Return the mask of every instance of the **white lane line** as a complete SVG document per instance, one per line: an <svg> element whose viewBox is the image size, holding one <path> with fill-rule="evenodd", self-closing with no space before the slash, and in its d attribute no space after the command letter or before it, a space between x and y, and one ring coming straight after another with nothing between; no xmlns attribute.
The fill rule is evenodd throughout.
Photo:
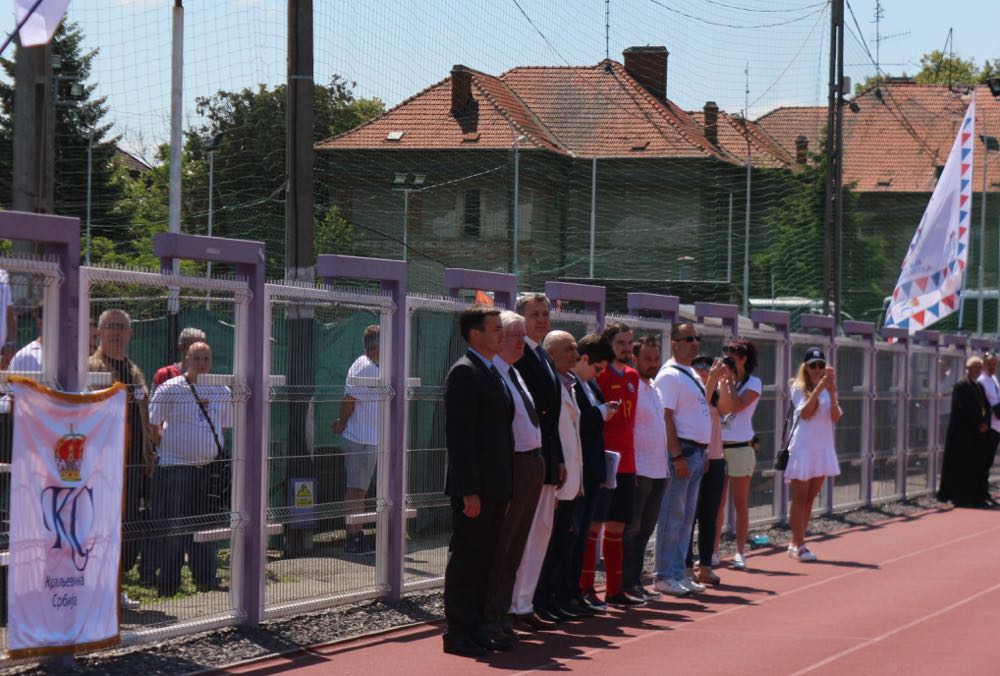
<svg viewBox="0 0 1000 676"><path fill-rule="evenodd" d="M987 589L983 590L943 608L916 619L892 630L867 640L857 645L830 656L791 674L791 676L799 676L815 670L853 653L868 647L925 622L947 613L961 606L1000 589L1000 583Z"/></svg>
<svg viewBox="0 0 1000 676"><path fill-rule="evenodd" d="M689 626L777 600L864 572L878 572L877 569L861 568L817 581L813 583L775 594L747 604L733 606L725 610L696 618L668 628L672 631L680 631ZM564 666L578 660L612 648L619 648L644 639L661 636L657 630L649 632L601 647L595 648L567 659L566 663L555 659L533 668L518 672L514 676L519 676L555 666ZM947 547L1000 530L1000 525L992 528L971 533L951 540L908 552L876 564L879 568L930 552ZM669 611L669 606L664 609Z"/></svg>

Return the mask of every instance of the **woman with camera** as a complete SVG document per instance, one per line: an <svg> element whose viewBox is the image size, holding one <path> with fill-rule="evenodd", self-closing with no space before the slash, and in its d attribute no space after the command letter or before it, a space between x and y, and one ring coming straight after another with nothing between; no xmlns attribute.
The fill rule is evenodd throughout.
<svg viewBox="0 0 1000 676"><path fill-rule="evenodd" d="M752 420L762 389L762 381L752 374L758 363L758 353L753 343L745 339L731 341L724 349L725 355L724 360L733 376L722 385L726 390L719 407L722 414L722 439L728 489L733 501L737 552L734 556L732 564L735 569L745 569L745 549L749 527L749 496L751 480L756 464L755 437Z"/></svg>
<svg viewBox="0 0 1000 676"><path fill-rule="evenodd" d="M841 418L842 411L838 403L834 369L827 365L823 351L818 347L811 347L807 351L797 376L791 386L791 397L794 409L789 445L789 460L784 473L785 481L791 485L792 499L789 519L793 537L788 549L789 557L805 562L815 561L817 557L804 543L805 534L813 505L826 477L839 475L840 469L835 447L834 426Z"/></svg>

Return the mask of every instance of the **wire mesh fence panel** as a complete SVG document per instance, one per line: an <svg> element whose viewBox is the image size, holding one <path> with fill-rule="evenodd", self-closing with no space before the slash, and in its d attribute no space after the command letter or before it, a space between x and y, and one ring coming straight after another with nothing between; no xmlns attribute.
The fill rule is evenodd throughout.
<svg viewBox="0 0 1000 676"><path fill-rule="evenodd" d="M906 472L905 493L908 498L926 494L931 488L933 451L936 447L935 429L937 398L936 393L937 367L937 355L935 349L912 346L909 356L909 373L907 399L908 415L907 419Z"/></svg>
<svg viewBox="0 0 1000 676"><path fill-rule="evenodd" d="M6 655L8 559L11 510L11 476L13 449L13 402L8 392L7 375L28 377L51 387L59 387L56 369L57 349L42 350L42 335L48 336L48 345L59 346L58 292L62 277L57 263L38 257L0 257L0 655ZM0 668L4 667L4 659L0 658Z"/></svg>
<svg viewBox="0 0 1000 676"><path fill-rule="evenodd" d="M247 456L242 441L247 397L246 368L256 368L240 358L247 345L246 307L249 297L246 284L240 280L198 278L118 269L81 268L81 335L79 352L90 388L101 389L118 380L128 386L122 556L122 624L125 641L150 640L185 631L234 623L244 615L239 600L242 552L240 534L246 511L240 504L239 481Z"/></svg>
<svg viewBox="0 0 1000 676"><path fill-rule="evenodd" d="M599 330L598 320L595 314L571 309L557 307L552 309L551 316L551 330L563 330L571 334L577 339Z"/></svg>
<svg viewBox="0 0 1000 676"><path fill-rule="evenodd" d="M380 292L268 284L269 367L266 493L265 574L265 612L270 616L379 595L384 592L386 486L385 470L388 466L388 405L394 394L390 385L392 301Z"/></svg>
<svg viewBox="0 0 1000 676"><path fill-rule="evenodd" d="M837 395L843 414L835 426L835 441L841 474L833 479L833 489L832 504L834 509L841 509L862 503L865 499L866 464L868 456L869 394L868 351L864 345L852 344L851 339L838 339L835 359Z"/></svg>
<svg viewBox="0 0 1000 676"><path fill-rule="evenodd" d="M752 341L757 351L758 363L753 374L762 380L762 389L752 421L754 431L758 441L756 464L750 485L749 506L751 523L766 523L776 520L780 513L781 489L773 466L774 458L782 441L783 424L786 410L784 387L787 380L784 364L785 342L779 334L760 332L741 332L741 337Z"/></svg>
<svg viewBox="0 0 1000 676"><path fill-rule="evenodd" d="M407 388L406 493L407 527L403 577L404 587L411 589L440 584L443 580L451 531L451 510L449 498L444 494L447 463L443 390L445 378L451 366L467 349L459 332L458 317L467 304L450 299L416 296L409 296L408 301L409 384Z"/></svg>
<svg viewBox="0 0 1000 676"><path fill-rule="evenodd" d="M875 379L875 393L871 471L872 475L871 498L873 502L896 499L902 496L900 481L900 457L906 442L906 430L904 426L905 398L904 379L907 366L905 350L899 344L889 345L876 344L875 367L873 375Z"/></svg>

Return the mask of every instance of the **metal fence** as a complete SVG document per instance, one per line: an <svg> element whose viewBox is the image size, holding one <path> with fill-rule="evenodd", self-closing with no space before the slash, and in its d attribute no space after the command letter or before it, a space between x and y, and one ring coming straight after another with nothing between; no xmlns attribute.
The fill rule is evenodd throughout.
<svg viewBox="0 0 1000 676"><path fill-rule="evenodd" d="M151 384L158 369L176 362L175 343L183 327L201 328L213 351L213 369L198 382L223 424L220 459L228 471L231 492L220 505L201 498L172 512L162 495L170 474L169 425L162 431L160 467L148 478L135 454L130 458L125 491L140 487L125 516L123 591L139 605L126 607L122 617L124 642L136 643L218 627L441 585L451 527L449 502L444 493L446 450L444 435L443 383L449 367L465 350L456 319L468 303L458 297L411 295L399 300L382 290L283 283L263 285L265 327L257 334L249 321L255 288L243 278L199 277L113 269L79 269L79 329L75 354L86 387L110 384L113 374L94 365L93 355L116 332L128 328L127 354L143 374L148 387L132 384L133 401L149 397L154 425L177 415L195 415L182 388L168 397L169 381ZM836 428L841 475L828 481L816 511L826 511L927 494L937 482L952 390L973 347L964 338L927 333L889 343L876 338L874 326L854 322L838 337L826 317L805 323L806 333L790 333L783 313L756 313L752 326L728 305L697 312L703 351L715 355L736 334L756 342L763 390L753 424L762 445L751 487L751 521L762 525L785 517L787 495L782 476L771 469L788 407L788 385L809 345L822 345L837 372L844 417ZM58 385L56 357L48 348L68 339L58 315L61 268L46 259L0 259L0 267L39 290L36 307L21 313L35 320L44 339L42 366L29 374ZM662 340L664 362L669 356L669 331L674 318L575 310L570 305L553 311L553 326L579 337L618 320ZM377 327L377 368L362 373L354 367L374 346L364 342L370 327ZM350 405L372 434L360 440L339 424ZM8 465L0 465L4 510L0 524L0 551L7 548ZM405 316L405 350L392 349L397 314ZM404 419L393 419L390 405L401 392L406 398ZM247 490L246 472L258 471L262 490L258 497ZM18 331L18 349L34 340L27 323ZM261 419L248 414L254 397L265 397ZM249 360L255 339L264 345L262 364ZM0 440L1 462L10 462L9 436ZM255 391L250 375L264 373L264 391ZM184 568L175 582L167 559ZM397 448L392 432L402 426L404 441ZM243 440L260 438L260 447Z"/></svg>

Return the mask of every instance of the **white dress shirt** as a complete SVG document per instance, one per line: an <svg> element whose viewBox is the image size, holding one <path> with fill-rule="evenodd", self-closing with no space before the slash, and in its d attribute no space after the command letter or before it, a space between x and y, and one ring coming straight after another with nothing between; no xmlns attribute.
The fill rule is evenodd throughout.
<svg viewBox="0 0 1000 676"><path fill-rule="evenodd" d="M991 408L1000 402L1000 385L996 376L991 376L984 370L976 381L982 386L985 391L986 397ZM995 431L1000 432L1000 420L995 413L991 412L990 416L991 420L991 428Z"/></svg>
<svg viewBox="0 0 1000 676"><path fill-rule="evenodd" d="M640 378L634 432L635 459L637 475L654 479L668 478L668 470L665 421L663 412L664 408L659 392L646 381Z"/></svg>
<svg viewBox="0 0 1000 676"><path fill-rule="evenodd" d="M527 411L525 404L510 376L512 371L529 401L534 405L531 395L519 373L503 360L498 354L493 360L493 364L499 372L512 397L515 409L514 419L512 425L515 452L525 452L541 448L542 442L540 427L532 423Z"/></svg>

